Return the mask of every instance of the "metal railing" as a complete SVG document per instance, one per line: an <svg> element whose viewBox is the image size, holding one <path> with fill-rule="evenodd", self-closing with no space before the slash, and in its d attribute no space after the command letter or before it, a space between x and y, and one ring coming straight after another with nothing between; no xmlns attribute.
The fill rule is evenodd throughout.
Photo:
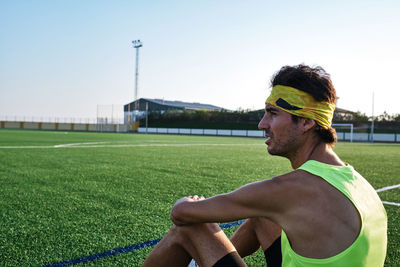
<svg viewBox="0 0 400 267"><path fill-rule="evenodd" d="M247 130L213 129L200 129L178 128L157 128L151 127L147 128L143 127L139 127L138 130L139 133L157 134L166 134L189 135L219 136L226 136L249 137L264 137L264 131L260 130ZM371 138L370 133L363 133L337 132L338 140L341 141L370 142L370 140L373 140L377 142L385 142L400 143L400 133L373 133L373 139Z"/></svg>
<svg viewBox="0 0 400 267"><path fill-rule="evenodd" d="M93 124L124 124L124 118L112 118L104 117L92 118L70 117L59 117L39 116L41 117L35 116L23 116L11 115L13 116L7 115L0 115L0 121L19 122L34 122L57 123L70 123Z"/></svg>

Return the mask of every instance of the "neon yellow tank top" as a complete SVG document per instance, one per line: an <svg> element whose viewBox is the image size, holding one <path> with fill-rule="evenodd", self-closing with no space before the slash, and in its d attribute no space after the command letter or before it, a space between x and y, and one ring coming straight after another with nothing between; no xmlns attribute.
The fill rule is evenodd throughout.
<svg viewBox="0 0 400 267"><path fill-rule="evenodd" d="M359 212L361 219L361 229L358 237L347 249L336 255L328 258L318 259L303 257L292 250L288 238L282 229L281 243L282 249L282 266L287 267L312 267L316 266L321 267L338 267L375 267L384 266L387 244L387 217L386 212L379 197L372 186L350 165L344 166L337 166L325 164L314 160L309 160L297 169L306 171L322 178L341 192L350 200Z"/></svg>

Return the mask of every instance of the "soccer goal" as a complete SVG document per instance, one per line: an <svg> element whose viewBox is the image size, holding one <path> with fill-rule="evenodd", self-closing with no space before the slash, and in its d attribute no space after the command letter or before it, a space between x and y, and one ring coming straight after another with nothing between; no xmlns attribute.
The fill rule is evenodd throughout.
<svg viewBox="0 0 400 267"><path fill-rule="evenodd" d="M348 140L351 142L353 142L353 124L351 123L336 123L332 124L332 127L335 128L336 132L337 132L338 140L342 140L344 141Z"/></svg>
<svg viewBox="0 0 400 267"><path fill-rule="evenodd" d="M115 124L116 125L118 129L120 124L124 124L124 116L123 105L112 104L108 105L101 105L97 104L96 119L97 131L111 131Z"/></svg>

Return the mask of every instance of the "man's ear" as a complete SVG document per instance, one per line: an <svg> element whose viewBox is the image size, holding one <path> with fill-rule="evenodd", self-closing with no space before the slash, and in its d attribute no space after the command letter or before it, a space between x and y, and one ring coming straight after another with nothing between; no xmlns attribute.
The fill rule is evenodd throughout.
<svg viewBox="0 0 400 267"><path fill-rule="evenodd" d="M316 123L313 119L303 118L302 124L301 126L303 127L303 131L304 133L308 131L313 128L316 124Z"/></svg>

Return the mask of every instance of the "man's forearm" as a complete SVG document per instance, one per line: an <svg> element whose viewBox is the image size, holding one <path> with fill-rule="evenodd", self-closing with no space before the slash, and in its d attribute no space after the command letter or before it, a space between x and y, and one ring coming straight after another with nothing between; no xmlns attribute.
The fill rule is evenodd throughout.
<svg viewBox="0 0 400 267"><path fill-rule="evenodd" d="M177 201L171 210L170 215L171 220L175 225L179 226L191 223L187 221L188 217L188 213L184 211L188 209L192 210L193 207L189 208L188 205L193 206L190 204L194 204L193 202L204 200L204 196L198 197L196 194L195 196L191 196L182 198Z"/></svg>

